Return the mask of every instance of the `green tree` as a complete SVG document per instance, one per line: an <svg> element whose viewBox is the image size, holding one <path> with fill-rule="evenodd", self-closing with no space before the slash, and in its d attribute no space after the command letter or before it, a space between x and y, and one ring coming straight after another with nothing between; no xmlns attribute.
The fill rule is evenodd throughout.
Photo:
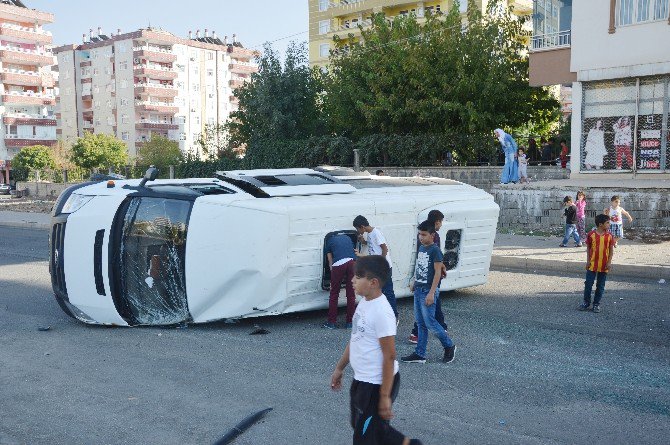
<svg viewBox="0 0 670 445"><path fill-rule="evenodd" d="M49 147L41 145L31 146L23 147L16 155L12 161L14 167L35 171L54 168L55 164L51 149Z"/></svg>
<svg viewBox="0 0 670 445"><path fill-rule="evenodd" d="M276 51L267 43L262 54L257 59L259 71L251 75L250 81L234 91L239 100L238 110L232 113L226 125L230 137L229 142L232 147L247 146L253 139L262 140L266 139L285 140L305 139L311 136L324 134L326 126L323 121L320 106L320 94L322 89L317 70L308 68L306 44L291 43L286 52L283 66Z"/></svg>
<svg viewBox="0 0 670 445"><path fill-rule="evenodd" d="M139 149L136 161L137 165L145 166L154 165L158 167L167 167L171 165L176 165L182 161L182 154L178 142L169 139L158 135L155 135Z"/></svg>
<svg viewBox="0 0 670 445"><path fill-rule="evenodd" d="M78 138L70 150L73 163L78 166L90 170L111 167L120 167L127 164L128 157L126 144L113 136L105 134L100 134L87 133L82 137Z"/></svg>
<svg viewBox="0 0 670 445"><path fill-rule="evenodd" d="M440 134L450 136L454 141L456 154L464 159L474 157L478 145L498 127L511 129L525 125L539 117L544 120L560 106L545 88L531 88L528 83L528 62L525 45L529 34L523 30L523 21L515 17L496 0L489 2L488 11L481 12L472 0L468 0L467 26L463 24L456 2L446 14L437 16L429 15L424 23L419 23L414 16L396 17L391 23L380 14L374 15L372 28L361 30L360 44L348 44L336 38L336 48L331 57L331 69L325 76L325 110L335 133L356 138L374 134Z"/></svg>
<svg viewBox="0 0 670 445"><path fill-rule="evenodd" d="M202 153L206 159L215 160L213 159L222 158L233 159L237 156L235 151L230 143L228 131L226 125L218 124L206 124L204 129L196 143L198 148L199 153Z"/></svg>

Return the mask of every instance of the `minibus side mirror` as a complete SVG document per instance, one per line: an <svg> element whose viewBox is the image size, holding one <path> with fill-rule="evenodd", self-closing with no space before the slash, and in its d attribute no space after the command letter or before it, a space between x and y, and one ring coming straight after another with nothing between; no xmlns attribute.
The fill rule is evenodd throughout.
<svg viewBox="0 0 670 445"><path fill-rule="evenodd" d="M157 177L159 172L159 170L153 166L150 166L145 173L143 178L139 185L141 187L145 186L146 182L150 181L154 181Z"/></svg>

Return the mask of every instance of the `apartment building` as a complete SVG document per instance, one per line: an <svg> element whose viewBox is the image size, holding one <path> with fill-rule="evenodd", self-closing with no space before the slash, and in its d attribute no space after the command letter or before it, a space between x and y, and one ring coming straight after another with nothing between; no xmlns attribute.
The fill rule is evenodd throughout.
<svg viewBox="0 0 670 445"><path fill-rule="evenodd" d="M595 174L619 178L670 178L670 134L668 130L670 102L670 52L667 44L670 40L670 0L593 0L585 1L559 0L536 0L533 43L529 61L531 85L571 84L573 108L572 121L571 176Z"/></svg>
<svg viewBox="0 0 670 445"><path fill-rule="evenodd" d="M258 68L253 61L254 51L244 48L236 39L218 38L215 32L189 33L189 38L182 38L160 29L148 28L126 33L104 34L99 27L96 34L92 30L85 34L81 45L68 45L55 48L59 71L59 102L57 108L58 132L64 141L72 141L88 132L111 134L127 142L129 155L133 157L137 155L137 150L153 136L158 135L177 141L182 151L198 154L196 143L207 124L224 123L231 112L237 109L237 99L234 94L235 88L243 85Z"/></svg>
<svg viewBox="0 0 670 445"><path fill-rule="evenodd" d="M55 61L50 48L52 41L52 35L42 27L53 22L55 17L49 13L27 8L23 2L16 0L2 0L0 4L0 112L3 122L0 143L0 160L4 168L0 182L9 182L9 161L19 152L22 147L36 145L52 145L56 143L56 121L53 110L55 102L54 89L54 78L50 70Z"/></svg>
<svg viewBox="0 0 670 445"><path fill-rule="evenodd" d="M328 64L328 58L330 51L333 47L333 37L337 36L346 40L351 33L353 41L357 40L360 35L360 26L364 28L371 25L371 15L382 12L391 21L394 17L414 14L420 20L424 20L428 12L435 14L446 12L452 7L454 0L409 1L404 0L309 0L309 58L311 66L324 66ZM513 6L515 15L522 16L532 14L532 0L509 0L507 3ZM468 5L467 0L461 0L459 4L460 12L465 15ZM489 0L476 0L476 5L481 9L487 7ZM529 32L532 26L529 22L528 26Z"/></svg>

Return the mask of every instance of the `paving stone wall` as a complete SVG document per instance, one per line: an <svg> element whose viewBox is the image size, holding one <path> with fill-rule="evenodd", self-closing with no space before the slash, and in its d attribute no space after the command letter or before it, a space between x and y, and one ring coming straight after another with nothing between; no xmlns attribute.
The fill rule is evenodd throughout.
<svg viewBox="0 0 670 445"><path fill-rule="evenodd" d="M366 167L366 170L373 174L376 170L382 169L386 175L397 177L400 176L429 176L446 178L455 180L472 185L491 193L493 186L499 184L502 167L483 167ZM569 170L554 166L528 166L528 174L532 181L537 181L561 179L565 179L569 178Z"/></svg>
<svg viewBox="0 0 670 445"><path fill-rule="evenodd" d="M577 187L563 187L559 189L547 187L543 188L540 183L526 188L516 188L498 185L491 190L495 200L500 206L499 228L522 230L551 230L564 227L563 200L566 194L576 199ZM609 206L612 195L618 195L621 200L621 206L629 212L634 219L634 227L670 228L670 200L668 191L661 189L640 189L616 190L597 188L583 188L587 198L586 216L587 230L593 226L596 214L602 213L605 207ZM631 225L624 219L624 230Z"/></svg>

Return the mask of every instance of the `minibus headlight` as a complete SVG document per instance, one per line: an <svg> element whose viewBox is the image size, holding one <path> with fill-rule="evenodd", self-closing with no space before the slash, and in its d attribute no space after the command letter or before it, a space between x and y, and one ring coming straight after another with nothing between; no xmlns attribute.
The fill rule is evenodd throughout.
<svg viewBox="0 0 670 445"><path fill-rule="evenodd" d="M67 200L60 213L73 213L81 208L93 198L93 196L89 196L74 194L72 194Z"/></svg>

